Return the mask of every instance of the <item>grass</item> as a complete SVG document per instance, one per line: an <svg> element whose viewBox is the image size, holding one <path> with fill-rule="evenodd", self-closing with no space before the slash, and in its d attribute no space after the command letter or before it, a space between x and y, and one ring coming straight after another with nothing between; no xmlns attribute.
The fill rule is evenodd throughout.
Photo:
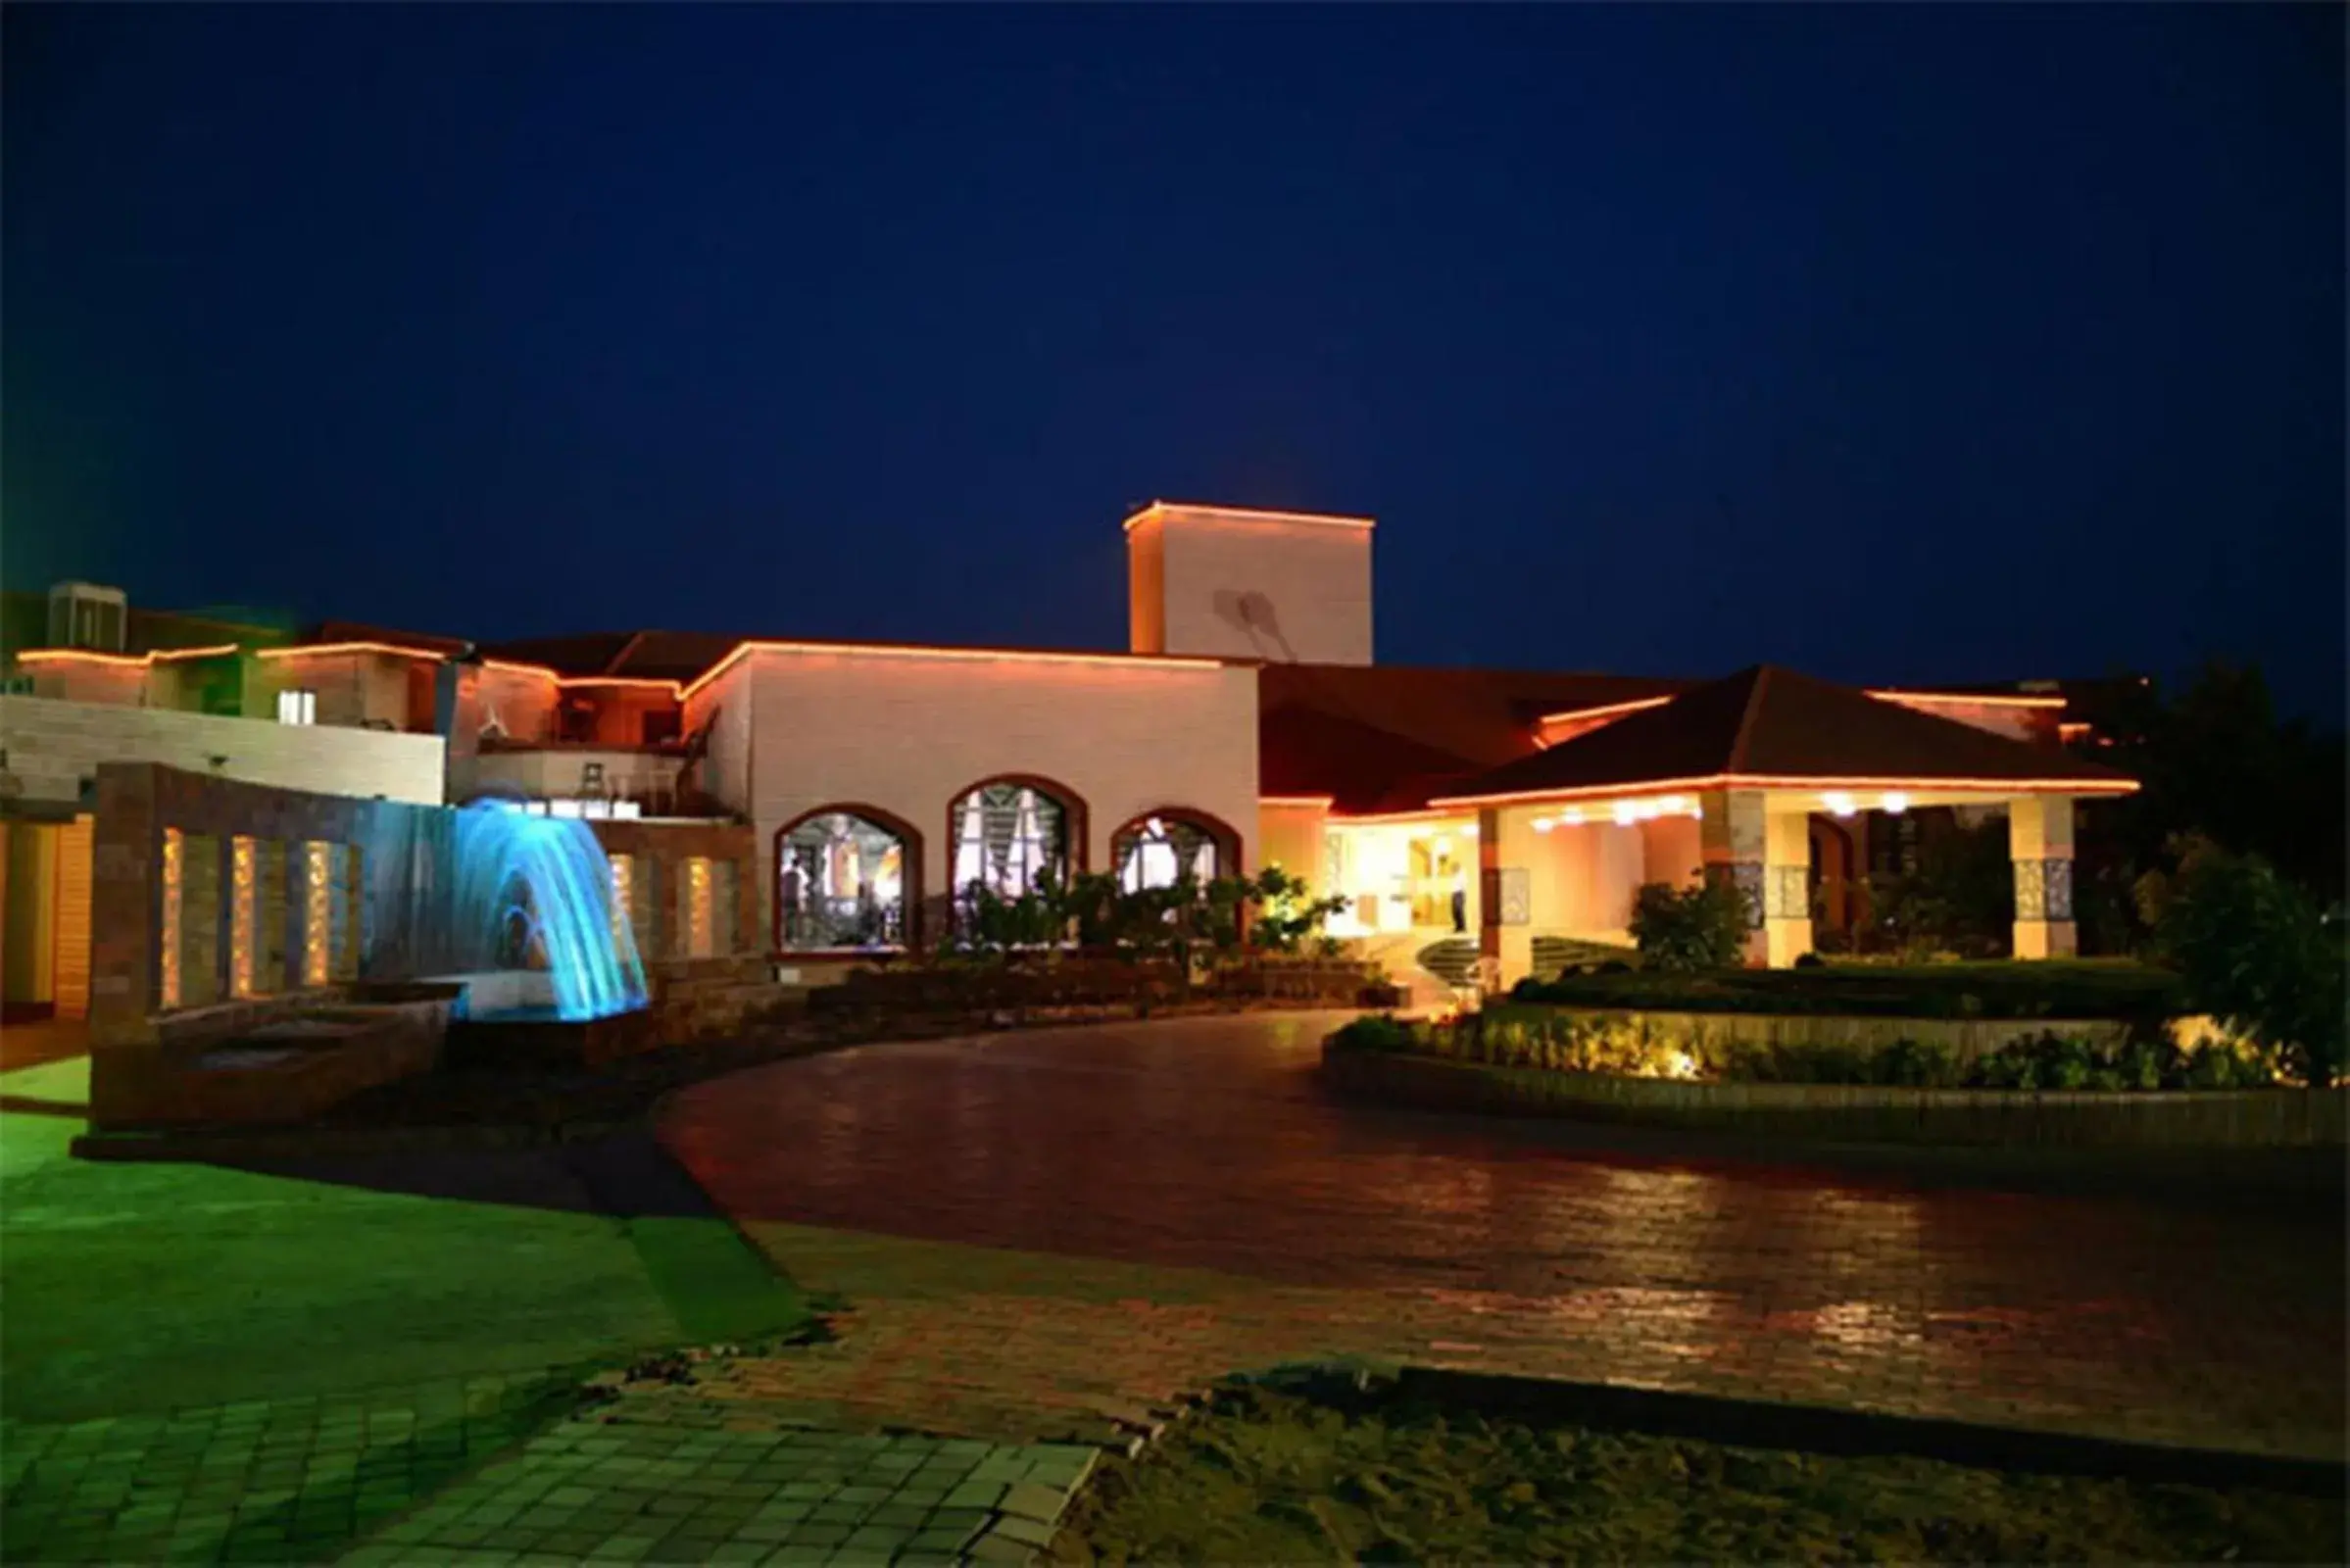
<svg viewBox="0 0 2350 1568"><path fill-rule="evenodd" d="M2341 1499L2255 1490L2015 1473L1904 1456L1835 1457L1487 1416L1399 1396L1325 1401L1267 1389L1233 1387L1137 1461L1108 1461L1075 1506L1052 1548L1055 1563L1388 1561L1842 1562L1951 1561L2343 1562L2346 1548Z"/></svg>
<svg viewBox="0 0 2350 1568"><path fill-rule="evenodd" d="M2128 960L1981 960L1923 964L1831 963L1791 969L1737 969L1691 973L1633 971L1567 975L1522 986L1514 1001L1558 1005L1674 1010L1925 1017L2051 1018L2161 1017L2182 1010L2179 977L2161 969Z"/></svg>
<svg viewBox="0 0 2350 1568"><path fill-rule="evenodd" d="M82 1162L66 1154L77 1117L12 1111L0 1116L0 1412L15 1421L50 1422L623 1359L644 1350L782 1332L806 1320L807 1304L717 1217L682 1211L631 1216L588 1189L560 1151L548 1149L487 1156L351 1159L334 1163L330 1180L203 1164ZM86 1100L86 1060L8 1073L0 1083L16 1102Z"/></svg>

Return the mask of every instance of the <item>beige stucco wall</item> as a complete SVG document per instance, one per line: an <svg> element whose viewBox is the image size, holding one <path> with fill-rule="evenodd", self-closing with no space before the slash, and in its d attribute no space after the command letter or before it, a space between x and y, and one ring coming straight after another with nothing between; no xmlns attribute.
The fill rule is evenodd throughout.
<svg viewBox="0 0 2350 1568"><path fill-rule="evenodd" d="M522 743L550 739L558 689L554 680L540 673L495 667L485 664L479 669L469 700L465 703L462 715L476 731L494 715L508 739Z"/></svg>
<svg viewBox="0 0 2350 1568"><path fill-rule="evenodd" d="M590 762L602 765L606 794L640 801L666 794L678 775L680 758L626 750L578 747L510 752L483 752L472 764L471 775L475 790L499 787L517 789L533 800L579 797L584 766Z"/></svg>
<svg viewBox="0 0 2350 1568"><path fill-rule="evenodd" d="M411 667L420 661L373 652L352 652L253 660L247 683L246 710L248 717L275 719L277 694L284 690L310 690L317 694L315 716L317 725L357 726L373 722L404 731L410 723Z"/></svg>
<svg viewBox="0 0 2350 1568"><path fill-rule="evenodd" d="M753 810L753 671L750 660L737 662L712 680L694 689L684 702L683 732L690 737L709 727L706 754L695 769L692 782L728 809L748 819ZM772 847L762 840L761 864L771 862Z"/></svg>
<svg viewBox="0 0 2350 1568"><path fill-rule="evenodd" d="M0 696L0 734L6 737L9 770L23 780L27 800L73 801L100 761L152 761L212 774L212 757L224 758L219 776L325 793L439 805L444 795L444 747L440 737L324 725L282 725L272 719L230 717L114 704L73 703L23 696Z"/></svg>
<svg viewBox="0 0 2350 1568"><path fill-rule="evenodd" d="M1364 664L1372 662L1372 529L1349 522L1281 520L1274 515L1225 514L1206 508L1164 508L1144 515L1129 531L1130 588L1139 598L1153 575L1161 585L1157 648L1151 647L1149 613L1136 610L1131 634L1138 650L1269 661Z"/></svg>
<svg viewBox="0 0 2350 1568"><path fill-rule="evenodd" d="M1259 805L1256 860L1259 865L1277 864L1292 875L1303 879L1316 898L1336 891L1328 885L1324 857L1327 809L1319 806Z"/></svg>
<svg viewBox="0 0 2350 1568"><path fill-rule="evenodd" d="M1687 886L1700 879L1700 823L1680 816L1627 824L1600 822L1555 826L1548 833L1533 835L1529 886L1533 929L1540 934L1582 937L1592 940L1620 940L1628 926L1634 898L1640 884L1653 881Z"/></svg>
<svg viewBox="0 0 2350 1568"><path fill-rule="evenodd" d="M155 666L74 659L27 662L23 668L30 677L33 696L57 701L137 707L150 701L150 677L155 671Z"/></svg>
<svg viewBox="0 0 2350 1568"><path fill-rule="evenodd" d="M1111 834L1126 821L1160 808L1188 808L1219 817L1242 839L1243 864L1254 866L1257 833L1256 679L1249 669L1140 660L1079 662L1006 655L984 659L827 650L761 650L709 691L722 709L720 732L713 733L711 782L748 773L751 815L760 840L761 910L771 907L772 835L790 820L826 804L862 803L896 814L922 833L925 894L943 899L952 873L946 839L950 802L978 781L1011 772L1055 779L1084 798L1088 823L1088 862L1106 869ZM747 718L749 732L723 733Z"/></svg>

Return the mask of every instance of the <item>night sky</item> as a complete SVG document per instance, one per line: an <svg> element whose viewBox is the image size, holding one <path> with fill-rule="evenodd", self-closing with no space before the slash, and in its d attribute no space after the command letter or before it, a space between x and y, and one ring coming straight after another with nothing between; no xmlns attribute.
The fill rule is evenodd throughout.
<svg viewBox="0 0 2350 1568"><path fill-rule="evenodd" d="M4 12L5 563L10 588L87 575L157 607L231 604L478 637L637 627L988 643L1124 647L1123 512L1151 497L1376 514L1381 660L1707 676L1766 658L1834 678L1918 682L2180 668L2209 654L2261 662L2294 709L2338 716L2344 694L2344 28L2337 7L1515 8L28 8Z"/></svg>

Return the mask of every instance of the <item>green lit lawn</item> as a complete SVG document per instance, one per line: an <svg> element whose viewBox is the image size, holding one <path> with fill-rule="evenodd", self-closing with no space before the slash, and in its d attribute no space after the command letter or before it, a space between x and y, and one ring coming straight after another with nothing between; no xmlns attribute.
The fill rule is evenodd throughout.
<svg viewBox="0 0 2350 1568"><path fill-rule="evenodd" d="M0 1411L13 1421L50 1422L596 1361L653 1348L753 1338L801 1323L806 1305L717 1218L621 1220L590 1212L580 1184L553 1152L505 1156L497 1202L422 1197L197 1165L94 1163L69 1159L65 1147L82 1124L66 1116L0 1112ZM73 1102L83 1099L87 1063L74 1061L0 1075L0 1091L12 1097Z"/></svg>
<svg viewBox="0 0 2350 1568"><path fill-rule="evenodd" d="M1828 1457L1495 1418L1398 1400L1345 1412L1303 1397L1256 1390L1229 1391L1134 1463L1113 1460L1098 1471L1053 1544L1055 1562L1762 1562L1941 1561L2342 1562L2345 1531L2340 1497L2007 1473L1909 1457Z"/></svg>

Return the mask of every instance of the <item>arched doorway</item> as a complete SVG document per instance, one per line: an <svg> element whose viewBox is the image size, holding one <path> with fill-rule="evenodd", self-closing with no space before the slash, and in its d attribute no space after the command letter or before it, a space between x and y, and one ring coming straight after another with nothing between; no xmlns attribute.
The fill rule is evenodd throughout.
<svg viewBox="0 0 2350 1568"><path fill-rule="evenodd" d="M1143 888L1170 886L1186 875L1199 883L1239 871L1239 837L1228 825L1206 813L1180 808L1166 808L1140 815L1116 831L1111 840L1111 867L1122 890L1132 892Z"/></svg>
<svg viewBox="0 0 2350 1568"><path fill-rule="evenodd" d="M775 942L782 951L895 951L916 946L920 870L920 837L908 824L875 808L852 803L818 808L786 824L776 835L775 897Z"/></svg>
<svg viewBox="0 0 2350 1568"><path fill-rule="evenodd" d="M1013 900L1033 891L1046 876L1064 883L1072 870L1083 866L1085 806L1075 792L1052 780L1030 775L1004 775L975 784L952 799L948 812L952 904L958 912L967 906L978 887L1001 899Z"/></svg>

